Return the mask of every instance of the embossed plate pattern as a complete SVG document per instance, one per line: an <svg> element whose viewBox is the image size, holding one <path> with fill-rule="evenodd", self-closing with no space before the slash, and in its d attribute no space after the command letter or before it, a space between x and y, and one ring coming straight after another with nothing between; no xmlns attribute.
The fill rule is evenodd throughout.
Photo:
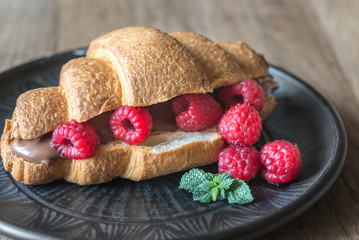
<svg viewBox="0 0 359 240"><path fill-rule="evenodd" d="M256 201L245 206L229 205L224 201L207 204L193 202L189 194L177 189L182 172L140 182L118 179L108 183L92 186L79 186L61 181L39 186L27 186L17 182L0 166L0 232L14 238L35 239L183 239L213 239L236 236L236 239L258 236L276 228L300 214L317 201L331 186L339 174L345 158L347 144L345 131L340 117L329 103L307 84L290 74L276 67L270 67L270 72L277 80L281 87L275 93L278 102L278 106L264 125L262 140L284 139L297 143L301 150L303 161L303 170L294 182L278 187L267 183L258 177L249 183ZM3 129L5 118L11 118L17 97L26 90L41 87L57 85L59 73L62 65L72 58L83 56L86 50L80 49L75 51L48 57L25 64L0 74L0 128ZM205 167L209 171L216 172L216 163Z"/></svg>

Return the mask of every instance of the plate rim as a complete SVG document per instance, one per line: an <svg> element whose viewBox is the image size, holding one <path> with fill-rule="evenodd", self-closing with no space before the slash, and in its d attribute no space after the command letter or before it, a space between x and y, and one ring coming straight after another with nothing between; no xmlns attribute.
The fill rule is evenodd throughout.
<svg viewBox="0 0 359 240"><path fill-rule="evenodd" d="M286 75L298 82L306 88L321 101L324 106L330 113L334 120L338 135L337 147L336 151L332 156L333 161L323 172L317 182L309 188L299 197L294 201L284 207L278 209L265 218L256 222L256 224L260 224L257 228L259 231L254 232L250 229L244 232L244 237L249 238L257 237L278 228L301 214L316 203L330 189L337 179L341 172L344 165L347 153L348 141L345 126L341 117L336 109L323 95L302 79L282 68L269 63L269 67ZM23 63L14 66L0 73L0 84L4 82L1 80L7 77L7 76L33 67L48 61L54 61L68 57L81 57L86 51L87 47L83 47L60 53L49 54L43 57L39 58ZM5 235L11 237L25 239L29 238L44 239L63 239L50 235L44 234L38 231L29 230L15 224L8 222L0 218L0 232ZM195 238L198 239L220 239L226 237L232 237L238 232L238 228L234 228L215 233L210 233ZM278 215L282 215L279 221L272 222L273 219L278 219Z"/></svg>

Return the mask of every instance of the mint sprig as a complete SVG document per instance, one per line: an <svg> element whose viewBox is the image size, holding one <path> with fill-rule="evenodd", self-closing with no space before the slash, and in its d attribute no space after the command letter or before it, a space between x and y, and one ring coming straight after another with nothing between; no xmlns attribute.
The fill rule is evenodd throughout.
<svg viewBox="0 0 359 240"><path fill-rule="evenodd" d="M254 200L249 187L244 181L238 179L234 179L232 175L228 173L216 174L209 173L204 171L200 169L194 168L188 172L183 175L180 182L179 189L185 190L193 194L193 200L198 201L204 203L208 203L214 201L227 199L229 203L234 204L232 203L243 204L249 203Z"/></svg>

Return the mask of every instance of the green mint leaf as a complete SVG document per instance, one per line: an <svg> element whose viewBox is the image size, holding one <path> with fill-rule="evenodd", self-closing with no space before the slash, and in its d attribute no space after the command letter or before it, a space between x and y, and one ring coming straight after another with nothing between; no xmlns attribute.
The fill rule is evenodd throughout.
<svg viewBox="0 0 359 240"><path fill-rule="evenodd" d="M198 201L204 203L208 203L212 201L212 197L210 193L208 192L201 191L197 191L193 193L193 199L194 201Z"/></svg>
<svg viewBox="0 0 359 240"><path fill-rule="evenodd" d="M179 189L182 189L187 191L193 193L198 190L200 184L201 184L206 181L211 181L213 178L213 174L209 173L207 173L204 171L200 169L195 169L197 168L193 169L183 175L181 179Z"/></svg>
<svg viewBox="0 0 359 240"><path fill-rule="evenodd" d="M212 189L217 187L218 185L217 183L213 181L205 180L205 181L198 185L198 188L202 190L200 191L210 192Z"/></svg>
<svg viewBox="0 0 359 240"><path fill-rule="evenodd" d="M219 193L219 189L218 184L215 180L210 181L206 180L198 186L201 192L208 193L210 193L212 201L217 201Z"/></svg>
<svg viewBox="0 0 359 240"><path fill-rule="evenodd" d="M226 198L226 190L230 188L230 187L234 181L232 175L227 173L222 173L224 174L213 174L213 179L212 181L208 181L208 180L204 182L198 186L201 190L201 191L208 192L210 193L212 197L212 201L222 200Z"/></svg>
<svg viewBox="0 0 359 240"><path fill-rule="evenodd" d="M249 187L244 181L238 179L234 179L232 175L228 173L217 174L207 173L200 169L193 169L183 175L181 179L179 188L187 191L193 194L193 200L198 201L204 203L208 203L213 201L222 200L227 198L229 203L244 204L251 202L254 200Z"/></svg>
<svg viewBox="0 0 359 240"><path fill-rule="evenodd" d="M219 194L220 190L218 186L217 186L213 188L212 188L210 192L212 199L212 201L217 201L218 197L219 199Z"/></svg>
<svg viewBox="0 0 359 240"><path fill-rule="evenodd" d="M226 199L226 190L224 189L220 189L219 193L218 200L222 200Z"/></svg>
<svg viewBox="0 0 359 240"><path fill-rule="evenodd" d="M240 204L246 204L252 202L254 199L252 195L249 187L248 184L241 180L237 179L236 179L234 183L232 184L230 188L227 192L227 198L229 203L231 204L235 203Z"/></svg>
<svg viewBox="0 0 359 240"><path fill-rule="evenodd" d="M219 177L219 188L221 189L228 190L231 186L235 180L231 174L227 173L223 173L218 175Z"/></svg>

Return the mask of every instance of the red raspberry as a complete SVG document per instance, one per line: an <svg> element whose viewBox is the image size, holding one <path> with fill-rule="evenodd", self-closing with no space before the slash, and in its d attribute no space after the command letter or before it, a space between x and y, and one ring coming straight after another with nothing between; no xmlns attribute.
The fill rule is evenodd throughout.
<svg viewBox="0 0 359 240"><path fill-rule="evenodd" d="M176 117L176 121L178 128L184 131L191 132L196 131L200 131L210 127L216 124L220 119L223 112L221 105L216 101L208 94L185 94L172 99L171 103L171 107L172 111Z"/></svg>
<svg viewBox="0 0 359 240"><path fill-rule="evenodd" d="M300 157L300 152L299 148L295 145L293 145L289 142L284 140L275 140L264 145L260 152L260 157L261 165L263 165L261 172L262 178L272 183L279 184L291 182L293 180L297 177L302 168L302 161Z"/></svg>
<svg viewBox="0 0 359 240"><path fill-rule="evenodd" d="M58 126L52 134L52 146L60 153L62 157L66 158L75 159L83 159L88 158L94 155L98 142L98 137L96 132L92 126L86 122L79 123L75 120L71 120Z"/></svg>
<svg viewBox="0 0 359 240"><path fill-rule="evenodd" d="M238 103L247 104L253 107L259 112L263 107L265 102L265 92L254 80L246 79L234 84L229 86L223 87L219 93L218 97L219 101L223 103L226 110Z"/></svg>
<svg viewBox="0 0 359 240"><path fill-rule="evenodd" d="M226 172L231 174L235 178L237 178L247 182L255 177L260 167L259 152L252 146L242 146L238 147L230 146L226 148L219 154L218 173L222 173Z"/></svg>
<svg viewBox="0 0 359 240"><path fill-rule="evenodd" d="M230 144L238 146L241 145L252 145L257 142L260 136L262 128L262 122L257 111L252 107L248 105L244 104L238 104L228 110L222 117L219 123L218 128L220 133L225 141Z"/></svg>
<svg viewBox="0 0 359 240"><path fill-rule="evenodd" d="M116 138L127 143L131 145L137 145L146 139L150 135L153 125L152 121L152 117L148 111L148 110L142 107L136 107L124 106L117 109L111 116L110 120L110 124L111 130Z"/></svg>

